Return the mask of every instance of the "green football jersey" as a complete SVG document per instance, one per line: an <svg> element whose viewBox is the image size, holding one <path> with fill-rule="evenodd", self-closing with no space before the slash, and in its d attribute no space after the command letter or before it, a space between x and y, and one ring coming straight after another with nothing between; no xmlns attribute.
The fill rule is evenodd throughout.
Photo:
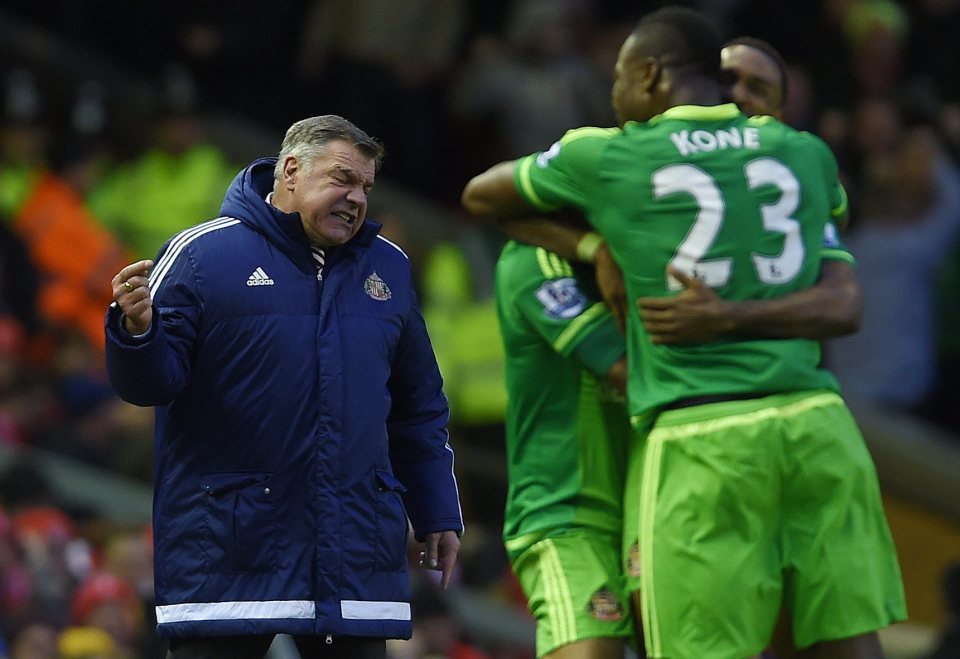
<svg viewBox="0 0 960 659"><path fill-rule="evenodd" d="M747 117L731 104L712 107L678 106L644 123L630 122L622 129L585 128L571 131L548 150L519 160L514 180L521 195L534 206L548 210L569 206L581 208L604 239L623 271L629 297L673 295L682 287L667 271L669 265L700 279L729 300L770 299L814 285L818 275L827 222L844 211L845 199L832 153L821 140L768 117ZM835 377L820 368L820 343L804 339L753 340L732 338L697 346L654 345L647 338L635 305L628 303L629 405L634 416L674 401L695 396L837 388Z"/></svg>
<svg viewBox="0 0 960 659"><path fill-rule="evenodd" d="M579 526L619 534L622 522L622 501L630 428L623 397L616 395L602 380L614 362L625 354L625 342L609 311L597 296L592 268L575 267L547 250L511 241L504 247L496 267L496 300L506 358L508 400L506 420L506 455L509 481L503 534L509 549L516 549L537 535Z"/></svg>

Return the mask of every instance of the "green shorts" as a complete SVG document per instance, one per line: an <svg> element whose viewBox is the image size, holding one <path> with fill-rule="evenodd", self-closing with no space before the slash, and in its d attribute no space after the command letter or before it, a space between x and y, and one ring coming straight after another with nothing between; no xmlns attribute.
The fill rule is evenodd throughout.
<svg viewBox="0 0 960 659"><path fill-rule="evenodd" d="M898 562L883 510L875 468L855 421L840 397L831 391L812 391L685 408L661 414L647 441L640 497L640 546L642 611L648 654L652 658L726 659L756 655L767 646L781 605L791 614L796 647L869 633L907 617Z"/></svg>
<svg viewBox="0 0 960 659"><path fill-rule="evenodd" d="M510 554L511 563L528 601L528 605L537 623L536 651L538 658L560 647L583 639L617 637L627 642L634 637L629 598L625 595L620 567L620 536L580 529L541 539L525 549Z"/></svg>
<svg viewBox="0 0 960 659"><path fill-rule="evenodd" d="M626 580L627 591L631 593L639 591L640 584L639 537L639 509L640 499L638 495L630 495L641 491L644 449L654 418L650 416L640 420L634 417L632 442L628 456L628 464L625 487L623 528L622 567Z"/></svg>

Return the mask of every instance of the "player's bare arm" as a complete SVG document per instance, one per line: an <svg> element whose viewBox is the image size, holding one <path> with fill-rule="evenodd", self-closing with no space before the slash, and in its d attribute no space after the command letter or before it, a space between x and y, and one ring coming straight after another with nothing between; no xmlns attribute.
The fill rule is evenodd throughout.
<svg viewBox="0 0 960 659"><path fill-rule="evenodd" d="M583 220L578 220L575 215L564 213L545 215L515 217L496 218L497 226L505 236L516 241L540 247L569 261L580 261L593 262L593 258L586 258L579 246L583 245L584 238L589 234L593 235L588 224Z"/></svg>
<svg viewBox="0 0 960 659"><path fill-rule="evenodd" d="M603 243L598 237L589 247L589 254L585 254L585 236L596 236L585 225L573 221L571 216L563 214L548 216L536 213L520 195L513 180L515 161L507 161L494 166L470 180L463 191L461 200L465 209L480 219L494 223L510 237L519 241L539 246L566 259L593 262L597 265L597 279L600 290L622 330L626 315L626 299L622 273Z"/></svg>
<svg viewBox="0 0 960 659"><path fill-rule="evenodd" d="M612 389L622 396L626 397L627 375L627 363L625 355L613 363L607 372L605 376L606 383L612 387Z"/></svg>
<svg viewBox="0 0 960 659"><path fill-rule="evenodd" d="M494 166L470 180L463 191L461 200L464 208L479 220L494 224L508 237L524 243L539 246L568 260L586 260L577 248L583 238L589 231L589 227L579 214L572 211L561 211L548 215L535 211L519 194L512 179L516 161L507 161Z"/></svg>
<svg viewBox="0 0 960 659"><path fill-rule="evenodd" d="M531 208L518 192L513 181L513 173L516 161L505 161L493 166L470 180L465 187L461 197L462 204L467 211L481 219L495 221L504 218L518 217L531 214Z"/></svg>
<svg viewBox="0 0 960 659"><path fill-rule="evenodd" d="M673 273L685 287L678 295L658 298L646 297L637 300L640 317L654 343L685 344L703 343L725 335L738 334L771 338L797 338L823 339L853 333L858 330L863 310L862 296L853 265L842 261L822 261L819 282L813 287L774 299L733 302L722 299L703 282L674 271Z"/></svg>

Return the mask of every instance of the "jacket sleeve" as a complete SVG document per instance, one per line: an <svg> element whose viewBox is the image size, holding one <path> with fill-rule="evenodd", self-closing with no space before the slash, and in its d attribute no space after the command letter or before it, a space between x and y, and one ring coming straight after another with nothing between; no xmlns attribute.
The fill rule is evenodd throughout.
<svg viewBox="0 0 960 659"><path fill-rule="evenodd" d="M108 309L105 323L107 368L111 383L121 398L133 404L144 406L164 405L170 403L186 385L190 374L190 357L197 334L201 307L191 261L184 253L174 260L169 260L161 253L149 280L153 305L153 321L147 335L140 337L131 336L122 326L122 313L115 303Z"/></svg>
<svg viewBox="0 0 960 659"><path fill-rule="evenodd" d="M391 462L395 473L405 487L404 502L417 539L421 539L428 533L450 530L463 532L463 522L454 470L454 453L448 441L449 406L442 389L442 380L432 346L415 295L411 290L411 310L400 339L389 382L392 404L388 425Z"/></svg>

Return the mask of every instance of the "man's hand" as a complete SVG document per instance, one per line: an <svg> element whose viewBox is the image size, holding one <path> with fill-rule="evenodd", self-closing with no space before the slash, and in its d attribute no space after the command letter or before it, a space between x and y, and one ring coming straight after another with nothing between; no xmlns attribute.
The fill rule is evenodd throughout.
<svg viewBox="0 0 960 659"><path fill-rule="evenodd" d="M622 272L619 266L613 258L605 242L598 247L594 257L597 283L600 292L604 300L610 309L621 331L625 331L627 303L625 284Z"/></svg>
<svg viewBox="0 0 960 659"><path fill-rule="evenodd" d="M641 297L637 301L640 317L653 343L660 344L697 344L709 342L731 329L730 322L730 303L721 298L702 281L670 267L669 271L685 288L677 295L665 297Z"/></svg>
<svg viewBox="0 0 960 659"><path fill-rule="evenodd" d="M446 589L450 581L460 548L460 540L455 531L445 531L427 534L424 539L425 551L421 553L420 564L424 567L442 572L440 587Z"/></svg>
<svg viewBox="0 0 960 659"><path fill-rule="evenodd" d="M124 314L124 326L127 332L133 335L145 334L149 330L152 320L152 301L150 295L147 278L150 270L154 264L152 260L143 260L124 267L112 280L113 298Z"/></svg>

